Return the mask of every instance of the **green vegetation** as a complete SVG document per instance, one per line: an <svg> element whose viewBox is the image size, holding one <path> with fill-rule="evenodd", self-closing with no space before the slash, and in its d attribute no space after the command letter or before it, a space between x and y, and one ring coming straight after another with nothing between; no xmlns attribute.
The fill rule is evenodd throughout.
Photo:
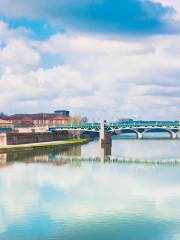
<svg viewBox="0 0 180 240"><path fill-rule="evenodd" d="M25 150L33 150L39 148L49 148L57 146L65 146L77 144L81 144L89 142L89 139L68 139L70 140L60 141L47 142L37 143L24 144L14 145L10 145L0 146L0 152L18 151Z"/></svg>

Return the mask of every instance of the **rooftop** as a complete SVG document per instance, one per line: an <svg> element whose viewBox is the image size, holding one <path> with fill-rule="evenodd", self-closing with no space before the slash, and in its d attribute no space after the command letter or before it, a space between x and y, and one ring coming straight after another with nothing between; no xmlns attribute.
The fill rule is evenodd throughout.
<svg viewBox="0 0 180 240"><path fill-rule="evenodd" d="M5 120L24 120L26 121L39 120L43 119L44 120L56 119L61 120L68 119L68 117L66 116L61 115L53 113L39 113L35 114L15 114L10 116L6 116L2 118Z"/></svg>

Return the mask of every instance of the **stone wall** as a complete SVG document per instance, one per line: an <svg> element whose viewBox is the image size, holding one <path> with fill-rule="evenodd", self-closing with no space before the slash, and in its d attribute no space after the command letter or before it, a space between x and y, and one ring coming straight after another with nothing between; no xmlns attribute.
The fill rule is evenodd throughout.
<svg viewBox="0 0 180 240"><path fill-rule="evenodd" d="M48 132L48 126L43 126L45 127L39 127L25 128L15 128L15 131L20 133L35 132Z"/></svg>
<svg viewBox="0 0 180 240"><path fill-rule="evenodd" d="M0 133L0 145L11 145L24 144L33 143L48 142L53 141L64 140L68 139L72 137L69 133L64 131L65 132L46 132L38 133L40 132L28 133L16 133L12 132L6 133Z"/></svg>

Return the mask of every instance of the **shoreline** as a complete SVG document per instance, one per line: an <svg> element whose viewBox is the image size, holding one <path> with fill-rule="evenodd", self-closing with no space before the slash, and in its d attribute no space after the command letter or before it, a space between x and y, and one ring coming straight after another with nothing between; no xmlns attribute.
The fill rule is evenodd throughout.
<svg viewBox="0 0 180 240"><path fill-rule="evenodd" d="M24 144L12 145L0 145L0 153L12 152L19 151L24 150L22 151L28 150L32 150L40 148L48 148L62 146L71 146L71 145L87 143L91 140L89 139L70 139L68 140L47 142L33 143Z"/></svg>

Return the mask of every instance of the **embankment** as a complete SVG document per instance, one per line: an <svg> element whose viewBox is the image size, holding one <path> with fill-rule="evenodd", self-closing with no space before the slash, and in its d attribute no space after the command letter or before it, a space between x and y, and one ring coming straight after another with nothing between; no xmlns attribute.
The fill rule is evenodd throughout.
<svg viewBox="0 0 180 240"><path fill-rule="evenodd" d="M34 150L40 148L45 148L45 149L53 147L63 146L67 145L66 146L70 145L79 144L87 143L91 140L87 139L67 139L69 140L57 141L46 142L36 143L21 144L15 145L0 145L0 151L1 153L10 152L29 150Z"/></svg>

